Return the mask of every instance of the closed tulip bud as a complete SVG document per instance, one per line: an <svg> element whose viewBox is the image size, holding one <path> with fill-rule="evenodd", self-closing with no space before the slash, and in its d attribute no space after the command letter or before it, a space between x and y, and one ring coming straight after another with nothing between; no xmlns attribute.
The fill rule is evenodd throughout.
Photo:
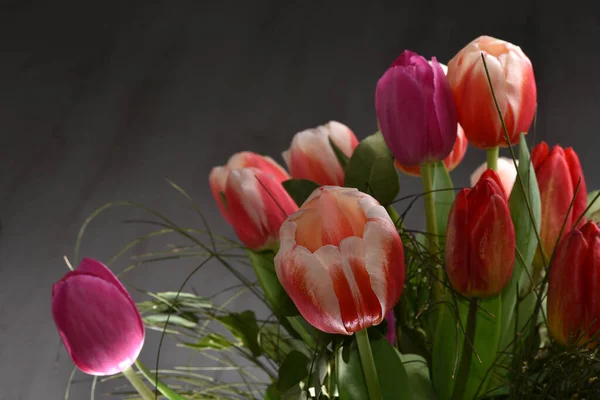
<svg viewBox="0 0 600 400"><path fill-rule="evenodd" d="M517 176L517 170L513 161L514 160L504 157L499 157L497 161L497 173L507 196L510 196L513 187ZM471 186L472 188L476 184L487 169L487 163L483 163L472 173L470 178ZM516 160L517 165L518 167L518 160Z"/></svg>
<svg viewBox="0 0 600 400"><path fill-rule="evenodd" d="M354 134L347 126L335 121L331 121L326 124L313 129L309 129L298 133L294 136L290 148L282 154L285 161L293 178L312 180L320 185L344 185L344 172L331 145L330 140L348 157L352 156L354 149L358 146L359 142Z"/></svg>
<svg viewBox="0 0 600 400"><path fill-rule="evenodd" d="M541 219L540 240L548 262L557 243L570 231L574 228L574 224L584 211L587 205L587 189L582 169L577 155L572 148L563 149L559 146L555 146L550 150L546 142L541 142L532 151L532 162L536 175L540 192L541 208ZM543 263L538 251L535 263L539 272ZM570 213L569 209L574 197L575 197ZM563 235L559 236L564 224ZM578 183L579 187L575 193ZM582 223L586 222L582 218Z"/></svg>
<svg viewBox="0 0 600 400"><path fill-rule="evenodd" d="M263 171L268 174L276 181L280 183L291 178L287 172L271 158L267 156L262 156L252 152L245 151L234 154L229 159L226 165L213 168L210 173L209 178L209 182L212 193L223 216L227 221L231 223L230 216L223 198L227 180L229 174L232 170L244 168L254 168Z"/></svg>
<svg viewBox="0 0 600 400"><path fill-rule="evenodd" d="M518 142L519 134L528 131L534 117L536 106L536 85L531 62L519 47L504 41L487 36L481 36L470 43L453 57L448 64L448 79L454 95L459 122L462 126L470 143L477 148L486 149L508 145L503 128L492 94L481 55L485 58L495 95L508 132L511 144Z"/></svg>
<svg viewBox="0 0 600 400"><path fill-rule="evenodd" d="M74 271L69 272L57 283L52 286L52 316L64 345L75 365L83 372L92 375L111 375L121 372L131 366L137 358L144 343L145 329L140 315L130 295L114 274L105 266L96 260L85 258Z"/></svg>
<svg viewBox="0 0 600 400"><path fill-rule="evenodd" d="M218 202L223 202L226 218L234 229L239 239L249 248L259 250L276 247L278 240L278 233L281 225L287 216L295 212L299 208L281 184L282 175L276 175L271 171L254 168L248 168L230 169L226 167L217 167L212 170L209 178L213 192L219 193ZM224 187L216 186L224 182Z"/></svg>
<svg viewBox="0 0 600 400"><path fill-rule="evenodd" d="M458 123L457 128L457 136L455 144L451 152L443 161L446 168L449 172L454 170L460 163L464 157L468 146L468 142L464 134L462 127ZM408 166L399 164L397 160L395 160L395 166L401 171L408 175L420 177L420 165Z"/></svg>
<svg viewBox="0 0 600 400"><path fill-rule="evenodd" d="M456 110L450 87L442 68L434 57L429 64L425 58L409 51L404 51L378 81L376 92L376 108L380 129L389 148L400 165L409 166L417 166L428 162L441 161L449 155L455 144L457 133Z"/></svg>
<svg viewBox="0 0 600 400"><path fill-rule="evenodd" d="M505 193L499 176L492 170L487 170L472 189L462 189L458 194L453 204L449 215L446 238L445 257L445 268L450 282L456 291L467 297L485 298L497 295L510 280L514 266L515 248L515 234Z"/></svg>
<svg viewBox="0 0 600 400"><path fill-rule="evenodd" d="M548 328L551 334L562 345L573 344L594 348L598 345L598 338L597 334L600 329L600 303L598 293L600 293L600 230L594 222L590 221L583 225L581 229L575 228L562 240L553 259L549 274L547 302Z"/></svg>
<svg viewBox="0 0 600 400"><path fill-rule="evenodd" d="M295 214L289 216L280 229L281 247L275 258L275 267L278 278L304 318L311 324L322 331L329 333L348 335L381 322L399 300L404 285L405 269L402 243L394 224L383 207L372 197L352 188L326 186L316 189Z"/></svg>

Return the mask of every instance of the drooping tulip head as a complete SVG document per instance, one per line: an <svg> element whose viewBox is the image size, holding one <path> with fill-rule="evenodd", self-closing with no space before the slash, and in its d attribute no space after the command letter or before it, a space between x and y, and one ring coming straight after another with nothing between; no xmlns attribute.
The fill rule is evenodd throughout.
<svg viewBox="0 0 600 400"><path fill-rule="evenodd" d="M455 144L457 132L456 110L451 90L443 70L434 57L429 64L426 59L411 51L404 51L378 81L376 92L376 108L380 129L390 150L399 164L407 166L417 166L427 162L441 161L449 155Z"/></svg>
<svg viewBox="0 0 600 400"><path fill-rule="evenodd" d="M352 131L346 126L336 121L331 121L326 124L315 128L302 131L296 134L293 139L290 148L282 154L285 161L293 178L312 180L320 185L344 185L344 172L329 141L331 140L347 157L351 157L354 150L359 144L358 140Z"/></svg>
<svg viewBox="0 0 600 400"><path fill-rule="evenodd" d="M574 225L587 207L587 191L586 184L578 156L572 148L563 149L559 146L554 146L551 150L545 142L541 142L533 149L531 159L536 175L540 192L541 208L541 221L540 238L542 247L548 261L555 247L562 238L575 227ZM538 270L544 265L538 250L535 263ZM586 221L582 218L581 225ZM562 228L563 234L559 236Z"/></svg>
<svg viewBox="0 0 600 400"><path fill-rule="evenodd" d="M288 218L281 228L281 247L275 259L275 267L278 278L304 318L315 327L325 332L348 335L381 322L398 301L403 288L405 272L402 242L394 225L384 208L372 197L355 189L328 186L316 189L299 210Z"/></svg>
<svg viewBox="0 0 600 400"><path fill-rule="evenodd" d="M465 188L459 192L453 204L449 215L446 238L445 257L445 268L450 282L456 291L467 297L487 298L497 295L509 282L514 268L515 248L515 234L506 196L499 176L492 170L487 170L472 189Z"/></svg>
<svg viewBox="0 0 600 400"><path fill-rule="evenodd" d="M470 43L455 55L448 64L448 77L455 99L459 123L461 124L470 143L477 148L485 149L508 145L492 94L481 55L485 57L495 96L507 129L511 144L517 143L520 133L528 131L534 117L536 106L536 85L531 62L519 47L507 42L487 36L481 36Z"/></svg>
<svg viewBox="0 0 600 400"><path fill-rule="evenodd" d="M111 375L121 372L133 364L137 358L144 343L145 331L141 317L130 295L114 274L105 266L96 260L85 258L74 271L68 272L52 289L52 316L64 345L75 365L83 372L92 375Z"/></svg>
<svg viewBox="0 0 600 400"><path fill-rule="evenodd" d="M589 221L581 229L575 228L562 240L553 259L549 274L547 303L548 325L551 335L562 345L573 344L594 348L598 345L598 332L600 328L600 270L600 230L594 221Z"/></svg>
<svg viewBox="0 0 600 400"><path fill-rule="evenodd" d="M497 173L501 181L504 191L509 198L517 176L517 170L513 161L514 160L504 157L499 157L497 161ZM472 188L477 183L485 171L487 171L487 163L483 163L472 173L470 178L471 186ZM517 167L519 162L517 159L516 161Z"/></svg>

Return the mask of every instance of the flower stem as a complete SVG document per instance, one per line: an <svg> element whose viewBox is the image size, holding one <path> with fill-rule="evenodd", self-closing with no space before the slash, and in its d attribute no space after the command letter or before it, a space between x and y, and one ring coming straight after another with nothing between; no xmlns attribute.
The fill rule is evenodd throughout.
<svg viewBox="0 0 600 400"><path fill-rule="evenodd" d="M498 165L499 147L495 147L487 150L487 165L488 169L493 169L491 170L497 171L498 169Z"/></svg>
<svg viewBox="0 0 600 400"><path fill-rule="evenodd" d="M184 398L170 388L169 386L158 380L156 378L144 364L138 359L135 363L138 369L149 383L153 386L155 385L159 392L170 400L184 400Z"/></svg>
<svg viewBox="0 0 600 400"><path fill-rule="evenodd" d="M155 400L155 396L153 392L146 386L140 377L139 377L131 366L122 371L123 375L128 379L131 384L141 396L145 400Z"/></svg>
<svg viewBox="0 0 600 400"><path fill-rule="evenodd" d="M366 382L370 400L382 400L381 388L379 383L372 352L368 336L367 329L356 332L356 336L360 358Z"/></svg>
<svg viewBox="0 0 600 400"><path fill-rule="evenodd" d="M438 229L434 195L433 190L433 164L427 163L420 166L423 186L426 218L426 226L429 252L434 255L439 253ZM443 281L442 270L441 268L435 268L434 273L436 277L433 289L434 299L441 297L441 282Z"/></svg>
<svg viewBox="0 0 600 400"><path fill-rule="evenodd" d="M453 394L452 400L462 400L464 395L469 374L469 371L474 350L473 348L476 324L476 319L478 308L478 298L474 298L470 300L465 335L463 343L462 353Z"/></svg>

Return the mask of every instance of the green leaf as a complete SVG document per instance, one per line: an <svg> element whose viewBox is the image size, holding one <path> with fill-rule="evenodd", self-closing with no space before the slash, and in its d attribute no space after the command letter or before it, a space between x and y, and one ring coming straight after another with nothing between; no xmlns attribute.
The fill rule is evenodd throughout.
<svg viewBox="0 0 600 400"><path fill-rule="evenodd" d="M276 274L274 267L274 259L275 253L272 251L265 251L259 252L248 249L247 253L255 274L265 295L267 301L271 306L275 314L279 316L293 316L299 314L297 309L293 302L281 284Z"/></svg>
<svg viewBox="0 0 600 400"><path fill-rule="evenodd" d="M426 360L421 356L414 354L400 354L400 357L404 365L408 378L413 397L413 400L434 400L437 398L431 382L429 369Z"/></svg>
<svg viewBox="0 0 600 400"><path fill-rule="evenodd" d="M191 329L197 326L196 322L175 314L157 314L155 315L148 315L143 317L143 320L147 323L152 325L159 324L163 324L168 321L169 325L173 325Z"/></svg>
<svg viewBox="0 0 600 400"><path fill-rule="evenodd" d="M592 202L600 192L600 190L596 190L589 193L587 197L587 205L589 208L586 214L586 218L590 219L597 222L600 222L600 200L597 200L590 206Z"/></svg>
<svg viewBox="0 0 600 400"><path fill-rule="evenodd" d="M282 361L292 349L290 342L290 338L285 336L283 331L280 325L265 325L260 331L258 337L258 342L261 348L267 356L278 363Z"/></svg>
<svg viewBox="0 0 600 400"><path fill-rule="evenodd" d="M331 137L329 137L329 142L343 170L345 170L346 167L349 161L349 157L337 146Z"/></svg>
<svg viewBox="0 0 600 400"><path fill-rule="evenodd" d="M304 354L298 351L294 350L288 354L280 367L277 384L277 388L282 392L286 392L299 384L302 380L308 376L310 368L310 359Z"/></svg>
<svg viewBox="0 0 600 400"><path fill-rule="evenodd" d="M156 296L176 306L200 309L208 308L212 308L213 306L212 302L208 299L191 293L181 292L158 292Z"/></svg>
<svg viewBox="0 0 600 400"><path fill-rule="evenodd" d="M411 389L408 376L399 354L391 344L376 330L369 330L369 336L376 369L384 400L393 399L405 399L409 400L414 398ZM369 398L364 377L356 340L353 337L351 341L347 341L336 351L336 366L339 395L339 400L364 400Z"/></svg>
<svg viewBox="0 0 600 400"><path fill-rule="evenodd" d="M183 346L199 349L210 348L210 349L223 350L231 347L234 345L228 339L221 335L216 333L212 333L205 336L199 341L196 343L187 343Z"/></svg>
<svg viewBox="0 0 600 400"><path fill-rule="evenodd" d="M432 170L433 180L433 195L435 204L438 234L440 235L439 242L442 252L444 248L445 236L449 213L455 198L454 186L449 174L443 162L440 161L433 164Z"/></svg>
<svg viewBox="0 0 600 400"><path fill-rule="evenodd" d="M317 345L317 341L318 337L325 334L312 327L302 316L299 315L295 316L291 316L286 318L292 327L299 335L306 345L310 348L315 349Z"/></svg>
<svg viewBox="0 0 600 400"><path fill-rule="evenodd" d="M267 389L266 393L265 394L264 400L281 400L281 395L278 389L277 388L276 384L271 384Z"/></svg>
<svg viewBox="0 0 600 400"><path fill-rule="evenodd" d="M535 307L534 294L530 293L519 304L518 314L520 322L516 323L518 296L526 296L526 290L531 287L532 264L536 252L537 244L537 238L535 232L540 230L541 212L541 205L539 189L524 134L520 137L518 177L514 185L509 201L511 216L515 230L516 250L513 274L510 281L501 294L503 300L502 335L498 350L502 352L510 351L509 347L514 340L515 329L520 332L524 328L524 324L532 313ZM527 203L531 208L535 224L533 226Z"/></svg>
<svg viewBox="0 0 600 400"><path fill-rule="evenodd" d="M256 358L261 355L262 351L258 343L258 332L259 330L255 314L252 311L248 310L241 313L232 313L228 315L222 316L215 318L219 321L237 338L241 340L245 347L247 347Z"/></svg>
<svg viewBox="0 0 600 400"><path fill-rule="evenodd" d="M377 132L363 140L356 148L346 167L345 176L345 186L357 188L359 191L373 195L381 204L385 206L391 203L395 198L399 191L399 182L397 172L394 166L394 159L385 142L381 133Z"/></svg>
<svg viewBox="0 0 600 400"><path fill-rule="evenodd" d="M301 206L305 201L319 185L311 180L301 179L292 179L282 182L284 188L292 198L297 205Z"/></svg>

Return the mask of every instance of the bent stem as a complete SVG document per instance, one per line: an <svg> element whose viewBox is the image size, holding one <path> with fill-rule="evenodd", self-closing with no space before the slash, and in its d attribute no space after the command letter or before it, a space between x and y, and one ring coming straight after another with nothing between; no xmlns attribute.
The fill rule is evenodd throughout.
<svg viewBox="0 0 600 400"><path fill-rule="evenodd" d="M133 387L140 395L144 400L155 400L155 396L153 392L147 387L141 379L136 373L130 365L129 367L122 371L122 373L129 381Z"/></svg>
<svg viewBox="0 0 600 400"><path fill-rule="evenodd" d="M439 251L438 230L434 196L433 189L433 164L429 163L424 163L420 168L424 191L424 196L426 219L427 236L429 250L431 254L437 254ZM443 281L442 270L441 268L435 268L434 273L436 277L436 281L434 284L434 302L441 296L441 282Z"/></svg>
<svg viewBox="0 0 600 400"><path fill-rule="evenodd" d="M135 364L138 369L149 383L156 388L159 392L170 400L184 400L184 398L170 388L170 387L154 377L148 368L138 359ZM155 398L154 394L152 398Z"/></svg>
<svg viewBox="0 0 600 400"><path fill-rule="evenodd" d="M474 351L473 347L476 325L476 319L478 308L478 298L474 298L470 300L465 334L462 351L461 358L453 394L452 400L462 400L464 395L473 353Z"/></svg>
<svg viewBox="0 0 600 400"><path fill-rule="evenodd" d="M372 352L368 336L367 329L364 329L355 333L357 341L362 367L366 382L370 400L382 400L382 395Z"/></svg>
<svg viewBox="0 0 600 400"><path fill-rule="evenodd" d="M493 170L497 172L498 168L499 147L495 147L493 148L487 149L487 168Z"/></svg>

